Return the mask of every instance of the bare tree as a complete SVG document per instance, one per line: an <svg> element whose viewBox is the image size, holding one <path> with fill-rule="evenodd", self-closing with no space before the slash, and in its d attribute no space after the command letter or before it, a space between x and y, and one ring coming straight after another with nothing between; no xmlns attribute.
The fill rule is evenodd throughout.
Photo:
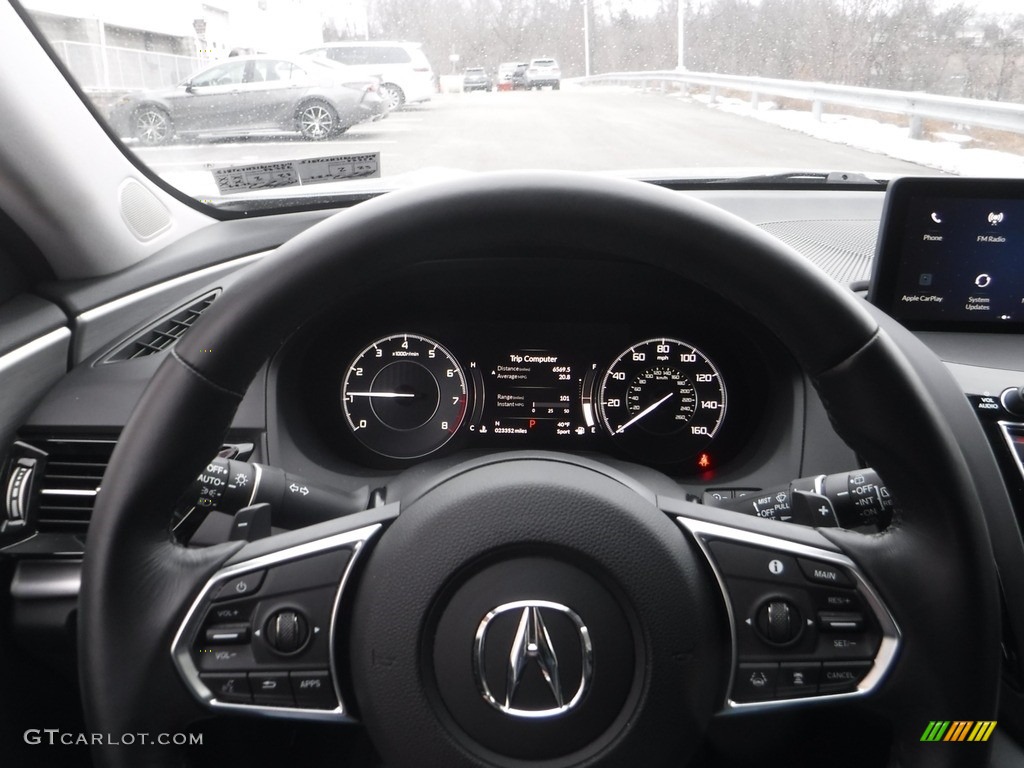
<svg viewBox="0 0 1024 768"><path fill-rule="evenodd" d="M973 10L962 4L938 11L935 0L706 0L685 6L687 61L689 69L945 93L998 99L1019 98L1024 87L1017 73L1023 57L1024 15L1010 20L994 18L980 36ZM498 62L552 56L559 60L565 77L584 73L583 2L590 3L590 41L593 72L674 68L676 60L676 17L681 0L663 0L641 12L622 0L370 0L369 15L372 37L420 41L437 71L447 71L449 54L458 53L465 64L495 68ZM338 33L325 28L325 35Z"/></svg>

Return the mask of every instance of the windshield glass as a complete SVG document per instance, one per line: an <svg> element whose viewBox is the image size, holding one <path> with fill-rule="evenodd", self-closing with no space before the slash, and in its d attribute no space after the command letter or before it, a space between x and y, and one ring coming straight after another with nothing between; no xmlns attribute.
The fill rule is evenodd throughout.
<svg viewBox="0 0 1024 768"><path fill-rule="evenodd" d="M500 169L535 168L601 171L654 179L825 178L832 172L857 173L876 180L904 174L1024 175L1024 11L1017 0L529 0L219 0L179 3L142 3L131 0L22 0L30 16L115 135L163 180L205 203L245 207L245 200L290 200L394 188L455 174Z"/></svg>

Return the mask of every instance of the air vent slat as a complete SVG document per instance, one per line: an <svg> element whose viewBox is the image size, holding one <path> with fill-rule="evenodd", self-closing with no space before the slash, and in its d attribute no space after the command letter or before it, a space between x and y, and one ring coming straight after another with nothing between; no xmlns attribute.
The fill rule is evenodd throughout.
<svg viewBox="0 0 1024 768"><path fill-rule="evenodd" d="M155 331L160 337L170 340L177 340L190 328L194 321L187 323L181 323L177 322L172 326L162 330Z"/></svg>
<svg viewBox="0 0 1024 768"><path fill-rule="evenodd" d="M125 342L103 360L105 364L141 358L164 352L181 338L210 306L220 293L218 289L169 313L140 333Z"/></svg>
<svg viewBox="0 0 1024 768"><path fill-rule="evenodd" d="M40 511L58 510L67 509L90 511L95 503L95 496L52 496L44 500L41 500L39 507Z"/></svg>

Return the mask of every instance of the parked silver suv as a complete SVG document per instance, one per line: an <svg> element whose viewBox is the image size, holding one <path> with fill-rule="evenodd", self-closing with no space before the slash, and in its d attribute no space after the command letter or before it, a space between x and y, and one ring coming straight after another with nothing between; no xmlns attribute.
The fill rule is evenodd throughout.
<svg viewBox="0 0 1024 768"><path fill-rule="evenodd" d="M525 82L527 90L535 88L539 89L544 86L548 86L557 91L560 87L560 69L556 60L552 58L534 58L530 62L525 74Z"/></svg>

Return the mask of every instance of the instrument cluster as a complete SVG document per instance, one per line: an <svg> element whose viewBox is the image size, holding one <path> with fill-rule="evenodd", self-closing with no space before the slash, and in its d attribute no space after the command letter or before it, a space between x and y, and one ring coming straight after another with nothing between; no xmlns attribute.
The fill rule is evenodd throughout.
<svg viewBox="0 0 1024 768"><path fill-rule="evenodd" d="M584 263L552 253L540 258L496 253L438 260L369 287L294 336L281 355L277 391L282 446L294 444L304 456L337 472L402 469L428 459L458 454L532 450L593 454L644 464L676 477L721 477L761 459L763 446L788 438L799 370L771 333L740 309L694 283L657 270L588 258Z"/></svg>
<svg viewBox="0 0 1024 768"><path fill-rule="evenodd" d="M749 408L734 408L734 401L748 401L749 384L733 348L723 346L720 339L696 339L685 333L630 336L631 327L605 324L540 325L536 327L504 325L431 329L431 334L399 328L367 342L348 358L336 381L336 401L348 439L370 463L407 463L458 447L503 450L526 448L608 452L653 465L684 467L696 472L711 469L737 442L733 438L749 426Z"/></svg>

